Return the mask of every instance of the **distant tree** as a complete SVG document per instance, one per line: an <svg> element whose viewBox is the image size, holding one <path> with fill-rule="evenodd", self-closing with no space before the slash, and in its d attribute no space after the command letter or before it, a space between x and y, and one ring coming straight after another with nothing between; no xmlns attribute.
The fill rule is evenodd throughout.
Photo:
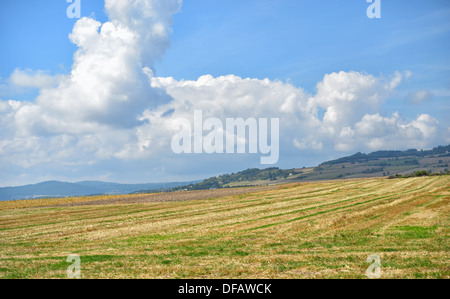
<svg viewBox="0 0 450 299"><path fill-rule="evenodd" d="M428 176L430 175L430 172L428 172L424 170L425 171L416 171L414 174L415 177L419 177Z"/></svg>

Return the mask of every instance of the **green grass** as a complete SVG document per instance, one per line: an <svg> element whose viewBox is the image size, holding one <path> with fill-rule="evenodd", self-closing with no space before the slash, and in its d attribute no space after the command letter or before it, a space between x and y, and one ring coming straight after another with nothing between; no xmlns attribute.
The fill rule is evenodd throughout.
<svg viewBox="0 0 450 299"><path fill-rule="evenodd" d="M70 264L66 260L69 254L77 254L81 257L82 278L366 278L365 272L370 263L365 262L369 255L378 254L381 258L382 278L449 278L449 218L450 180L448 176L392 180L382 179L363 179L286 185L274 190L222 198L186 202L121 204L45 208L39 201L13 203L0 203L0 278L66 278L66 271ZM80 202L76 198L68 202Z"/></svg>
<svg viewBox="0 0 450 299"><path fill-rule="evenodd" d="M410 226L403 226L401 227L396 227L395 230L396 230L403 233L399 236L402 238L407 239L424 239L433 237L437 228L437 226L430 227Z"/></svg>

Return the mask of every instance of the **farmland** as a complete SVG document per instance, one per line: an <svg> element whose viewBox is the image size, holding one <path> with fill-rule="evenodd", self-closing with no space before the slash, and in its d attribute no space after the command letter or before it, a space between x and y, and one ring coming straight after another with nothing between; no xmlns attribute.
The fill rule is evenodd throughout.
<svg viewBox="0 0 450 299"><path fill-rule="evenodd" d="M0 278L66 278L67 255L76 254L81 257L81 278L366 278L367 256L375 254L381 256L382 278L450 278L449 224L450 176L434 176L392 180L377 178L301 183L244 189L193 191L198 193L181 192L162 195L157 194L56 199L7 202L0 202Z"/></svg>
<svg viewBox="0 0 450 299"><path fill-rule="evenodd" d="M367 154L358 153L354 155L341 158L336 160L325 162L316 167L289 169L270 168L264 169L250 169L236 173L223 175L207 179L202 182L176 188L175 189L201 190L213 188L217 189L221 188L264 185L283 184L343 179L386 177L398 175L407 176L419 171L425 171L431 174L445 173L449 174L450 152L450 145L448 146L440 146L431 150L421 151L416 150L398 151L380 151Z"/></svg>

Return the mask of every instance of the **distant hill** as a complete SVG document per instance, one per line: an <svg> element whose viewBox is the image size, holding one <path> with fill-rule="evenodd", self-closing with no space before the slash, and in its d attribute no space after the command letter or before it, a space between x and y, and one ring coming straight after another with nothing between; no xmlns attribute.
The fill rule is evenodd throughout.
<svg viewBox="0 0 450 299"><path fill-rule="evenodd" d="M446 146L440 146L431 150L419 151L414 149L403 151L379 151L368 154L360 153L323 163L316 167L306 168L281 169L277 168L257 169L250 169L231 174L226 174L201 181L182 183L121 184L103 182L89 181L74 183L68 183L53 181L18 187L0 188L0 201L11 200L56 197L84 196L104 194L108 195L139 193L165 192L185 190L200 190L241 187L301 182L372 177L387 177L395 175L408 175L416 172L425 171L432 173L443 173L449 171L450 157L450 145Z"/></svg>
<svg viewBox="0 0 450 299"><path fill-rule="evenodd" d="M181 190L179 189L195 190L216 189L230 187L240 187L252 185L257 185L262 182L267 184L271 182L275 183L281 179L286 179L292 176L298 175L304 173L300 170L293 169L285 170L277 168L268 168L266 169L250 169L240 172L231 174L227 174L207 179L202 182L186 186L182 186L174 189Z"/></svg>
<svg viewBox="0 0 450 299"><path fill-rule="evenodd" d="M321 164L321 166L337 164L348 163L366 163L370 161L375 161L380 159L403 158L408 157L423 158L429 156L441 157L442 158L450 156L450 145L446 146L440 146L431 150L425 150L419 151L415 149L412 149L404 151L379 151L368 154L358 153L352 156L346 157L331 161L326 162Z"/></svg>
<svg viewBox="0 0 450 299"><path fill-rule="evenodd" d="M104 182L88 181L74 183L70 183L55 181L46 182L30 185L15 187L8 187L0 188L0 201L16 200L23 199L48 198L53 198L77 196L83 196L100 195L104 194L109 195L127 194L136 192L141 190L154 191L172 188L196 182L187 182L160 183L138 184L121 184Z"/></svg>
<svg viewBox="0 0 450 299"><path fill-rule="evenodd" d="M426 171L432 173L441 173L449 171L450 157L450 145L446 146L440 146L431 150L420 151L413 149L402 151L379 151L368 154L360 153L350 156L322 163L318 167L310 168L298 168L283 170L278 168L256 169L250 169L234 174L228 174L210 178L199 183L174 188L174 190L196 190L226 188L244 186L264 185L312 181L374 177L388 177L396 174L403 175L408 175L418 171Z"/></svg>

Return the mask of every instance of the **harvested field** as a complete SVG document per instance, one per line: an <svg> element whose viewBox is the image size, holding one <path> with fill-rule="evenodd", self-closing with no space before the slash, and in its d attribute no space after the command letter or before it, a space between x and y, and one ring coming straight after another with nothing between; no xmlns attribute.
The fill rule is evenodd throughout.
<svg viewBox="0 0 450 299"><path fill-rule="evenodd" d="M114 198L108 198L104 199L80 202L67 204L55 205L55 207L60 206L71 206L94 205L124 204L157 202L169 202L186 201L218 198L228 196L232 196L271 190L278 188L277 186L267 186L265 187L253 187L237 188L221 189L209 190L189 191L185 191L162 193L118 196Z"/></svg>
<svg viewBox="0 0 450 299"><path fill-rule="evenodd" d="M0 278L66 278L67 260L69 253L81 256L82 278L366 278L367 257L374 254L381 256L382 278L450 278L449 225L450 176L391 180L383 179L365 179L296 184L270 187L216 190L138 196L86 198L82 199L38 200L0 203Z"/></svg>

